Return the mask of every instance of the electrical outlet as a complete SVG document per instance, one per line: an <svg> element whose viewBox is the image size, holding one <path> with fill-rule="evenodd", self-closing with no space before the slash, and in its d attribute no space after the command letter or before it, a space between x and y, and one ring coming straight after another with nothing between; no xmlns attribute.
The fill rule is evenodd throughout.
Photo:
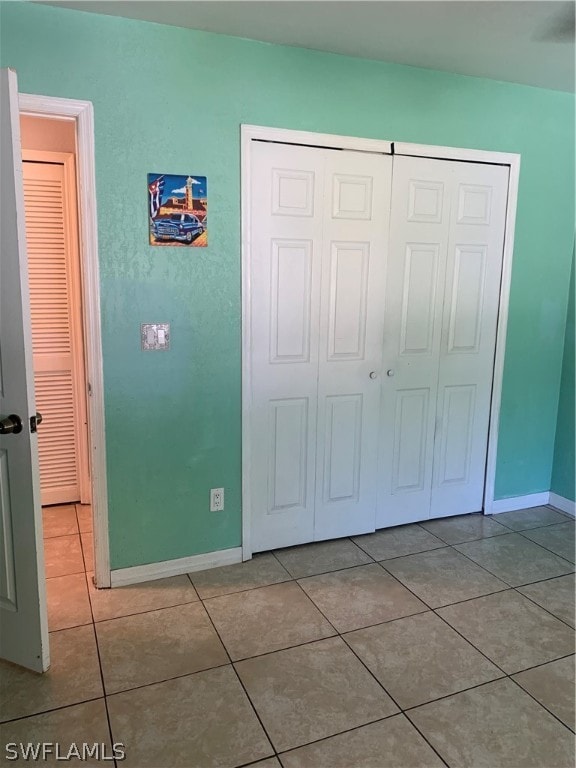
<svg viewBox="0 0 576 768"><path fill-rule="evenodd" d="M214 488L210 490L210 512L224 511L224 488Z"/></svg>

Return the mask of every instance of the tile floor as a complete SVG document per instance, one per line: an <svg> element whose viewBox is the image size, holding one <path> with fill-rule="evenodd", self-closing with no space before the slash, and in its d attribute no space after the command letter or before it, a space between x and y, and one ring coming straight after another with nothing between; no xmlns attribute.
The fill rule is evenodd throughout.
<svg viewBox="0 0 576 768"><path fill-rule="evenodd" d="M364 536L297 547L258 555L248 563L111 590L93 589L90 509L72 506L45 509L45 543L52 667L44 677L0 663L0 766L9 765L3 745L9 742L107 743L122 742L127 750L124 765L136 768L220 768L253 765L265 768L416 768L443 766L479 768L569 768L574 765L574 520L546 506L488 517L473 515L404 526Z"/></svg>

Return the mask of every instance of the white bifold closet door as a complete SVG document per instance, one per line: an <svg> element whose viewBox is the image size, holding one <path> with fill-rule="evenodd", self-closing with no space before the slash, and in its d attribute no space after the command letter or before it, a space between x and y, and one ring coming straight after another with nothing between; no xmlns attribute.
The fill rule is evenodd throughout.
<svg viewBox="0 0 576 768"><path fill-rule="evenodd" d="M425 519L474 512L482 510L507 198L508 168L503 166L395 156L390 241L384 303L384 334L381 425L380 480L377 519L378 528Z"/></svg>
<svg viewBox="0 0 576 768"><path fill-rule="evenodd" d="M382 305L389 222L392 157L382 155L260 142L252 142L251 201L250 341L251 349L250 473L253 551L375 530L383 321Z"/></svg>

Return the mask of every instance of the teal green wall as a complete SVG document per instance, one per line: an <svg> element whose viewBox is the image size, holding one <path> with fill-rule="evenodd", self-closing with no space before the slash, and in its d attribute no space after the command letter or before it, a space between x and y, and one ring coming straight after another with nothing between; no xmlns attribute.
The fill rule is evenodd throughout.
<svg viewBox="0 0 576 768"><path fill-rule="evenodd" d="M239 125L246 123L386 139L522 153L522 165L502 405L496 491L499 498L544 491L550 488L574 223L574 99L557 92L382 63L31 4L2 3L1 64L17 69L21 91L89 100L94 103L111 549L112 567L117 568L240 545L241 535L241 398ZM210 246L203 250L159 249L147 245L146 172L195 173L209 177ZM143 321L171 322L172 346L168 353L141 353L138 326ZM208 513L209 488L226 487L226 510L223 514Z"/></svg>
<svg viewBox="0 0 576 768"><path fill-rule="evenodd" d="M575 490L575 467L576 463L575 450L575 311L575 266L573 253L572 262L572 267L564 346L561 383L556 432L554 458L551 487L552 491L564 497L574 501L576 497Z"/></svg>

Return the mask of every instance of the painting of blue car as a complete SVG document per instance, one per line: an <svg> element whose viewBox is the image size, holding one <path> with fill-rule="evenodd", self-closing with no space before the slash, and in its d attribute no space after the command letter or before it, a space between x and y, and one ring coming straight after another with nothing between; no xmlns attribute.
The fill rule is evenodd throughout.
<svg viewBox="0 0 576 768"><path fill-rule="evenodd" d="M200 235L205 232L205 227L195 215L184 213L173 214L168 217L159 217L153 221L152 228L155 240L174 240L184 242L190 244Z"/></svg>
<svg viewBox="0 0 576 768"><path fill-rule="evenodd" d="M160 174L148 174L149 228L149 244L156 246L184 246L203 247L207 245L207 179L203 176Z"/></svg>

